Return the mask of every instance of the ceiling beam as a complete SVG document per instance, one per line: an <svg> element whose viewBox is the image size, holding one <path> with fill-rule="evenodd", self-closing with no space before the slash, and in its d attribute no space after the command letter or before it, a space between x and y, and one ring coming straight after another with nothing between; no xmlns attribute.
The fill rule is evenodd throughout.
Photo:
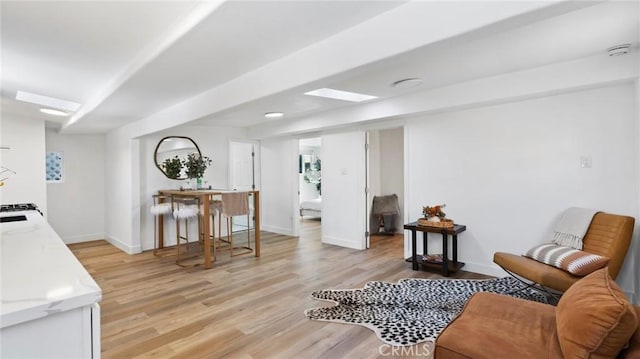
<svg viewBox="0 0 640 359"><path fill-rule="evenodd" d="M535 17L534 12L551 8L563 1L539 2L467 2L460 4L453 2L430 2L414 1L400 6L367 21L243 75L218 87L211 89L155 114L125 126L121 130L137 137L184 124L239 105L348 71L393 56L452 37L468 33L519 16Z"/></svg>
<svg viewBox="0 0 640 359"><path fill-rule="evenodd" d="M168 48L223 4L227 0L210 0L197 3L192 11L180 20L168 27L169 30L157 38L156 41L150 43L130 62L99 91L72 116L62 127L61 132L65 132L65 129L77 122L100 105L124 84L128 80L145 66L150 63Z"/></svg>

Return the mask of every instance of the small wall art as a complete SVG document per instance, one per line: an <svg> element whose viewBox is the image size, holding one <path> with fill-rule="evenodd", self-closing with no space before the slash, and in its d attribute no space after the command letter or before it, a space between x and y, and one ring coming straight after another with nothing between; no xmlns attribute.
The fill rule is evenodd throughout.
<svg viewBox="0 0 640 359"><path fill-rule="evenodd" d="M62 182L64 177L63 174L63 153L50 151L46 153L46 181L54 183L57 182Z"/></svg>

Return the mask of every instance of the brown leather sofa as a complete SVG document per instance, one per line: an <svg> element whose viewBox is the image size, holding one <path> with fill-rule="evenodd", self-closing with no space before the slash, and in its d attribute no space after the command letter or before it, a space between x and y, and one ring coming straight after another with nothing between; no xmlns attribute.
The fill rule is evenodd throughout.
<svg viewBox="0 0 640 359"><path fill-rule="evenodd" d="M631 305L621 290L608 274L607 269L603 268L578 281L566 291L560 300L557 307L498 294L482 292L473 295L465 306L461 314L448 325L436 340L435 359L492 358L640 358L640 329L638 322L640 307Z"/></svg>
<svg viewBox="0 0 640 359"><path fill-rule="evenodd" d="M594 216L589 228L583 239L583 251L600 255L610 259L608 266L610 276L615 279L621 268L630 244L635 220L631 217L600 212ZM509 272L534 282L544 287L563 292L582 277L572 275L565 271L520 255L500 252L495 252L493 261Z"/></svg>

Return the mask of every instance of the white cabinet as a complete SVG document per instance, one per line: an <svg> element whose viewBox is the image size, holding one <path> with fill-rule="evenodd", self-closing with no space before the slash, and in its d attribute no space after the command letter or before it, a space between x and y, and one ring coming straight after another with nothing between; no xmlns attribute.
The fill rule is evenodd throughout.
<svg viewBox="0 0 640 359"><path fill-rule="evenodd" d="M100 358L100 308L98 303L101 299L101 290L88 273L39 213L26 212L28 220L21 222L0 223L0 277L1 281L0 300L0 359L58 358L70 359L79 358Z"/></svg>
<svg viewBox="0 0 640 359"><path fill-rule="evenodd" d="M0 357L4 359L47 358L53 359L96 358L100 358L100 330L99 325L100 307L96 302L95 304L55 314L3 328L0 332Z"/></svg>

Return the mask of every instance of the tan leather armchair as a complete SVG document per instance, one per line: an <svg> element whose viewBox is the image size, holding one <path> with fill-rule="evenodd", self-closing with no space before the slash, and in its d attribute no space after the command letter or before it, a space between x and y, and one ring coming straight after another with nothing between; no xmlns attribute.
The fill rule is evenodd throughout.
<svg viewBox="0 0 640 359"><path fill-rule="evenodd" d="M556 358L615 358L628 359L640 357L640 329L638 325L639 307L631 305L621 290L603 268L581 279L563 295L557 307L550 305L487 292L479 292L471 297L460 314L446 327L436 340L435 359Z"/></svg>
<svg viewBox="0 0 640 359"><path fill-rule="evenodd" d="M610 275L614 280L620 271L631 241L635 221L633 217L605 213L600 212L595 215L583 240L583 251L596 254L610 258L608 265ZM575 276L555 267L544 264L524 256L500 252L495 252L493 261L508 272L531 281L545 288L550 288L557 291L564 292L572 285L582 277Z"/></svg>

